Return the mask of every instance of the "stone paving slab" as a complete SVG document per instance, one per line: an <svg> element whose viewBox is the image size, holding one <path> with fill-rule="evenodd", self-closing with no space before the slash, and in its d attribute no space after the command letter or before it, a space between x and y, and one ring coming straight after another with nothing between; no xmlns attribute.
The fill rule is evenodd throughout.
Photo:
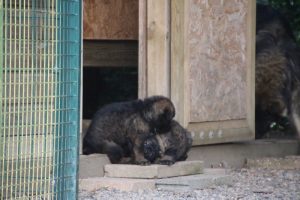
<svg viewBox="0 0 300 200"><path fill-rule="evenodd" d="M178 162L173 165L169 166L165 165L154 165L144 166L136 165L114 164L109 164L104 166L105 177L131 178L151 179L158 178L162 178L180 176L188 175L199 174L203 173L203 167L204 165L202 161L181 161L183 162Z"/></svg>
<svg viewBox="0 0 300 200"><path fill-rule="evenodd" d="M79 171L79 178L98 177L103 177L104 175L104 171L103 169L104 165L109 164L110 162L107 156L103 154L92 154L90 155L80 155L80 161L79 159L80 164Z"/></svg>
<svg viewBox="0 0 300 200"><path fill-rule="evenodd" d="M300 169L300 156L287 156L283 158L269 158L251 159L247 159L246 162L246 166L244 167L253 168L259 168L284 170Z"/></svg>
<svg viewBox="0 0 300 200"><path fill-rule="evenodd" d="M102 188L113 189L117 189L123 191L130 191L147 190L151 190L155 189L155 181L150 179L137 179L119 178L115 178L99 177L97 178L96 178L79 179L79 189L82 190L90 192L94 192Z"/></svg>
<svg viewBox="0 0 300 200"><path fill-rule="evenodd" d="M184 191L196 189L213 188L219 185L232 185L233 181L231 176L227 175L228 174L226 169L212 169L204 169L204 174L200 174L194 175L165 178L155 179L117 178L103 177L93 178L79 179L79 190L84 191L93 192L103 188L111 189L115 189L123 191L153 190L154 189L164 190L179 191Z"/></svg>
<svg viewBox="0 0 300 200"><path fill-rule="evenodd" d="M233 180L232 176L228 175L224 175L204 174L199 174L201 175L197 175L185 176L168 178L156 180L156 185L157 189L164 190L170 190L174 191L183 190L190 190L197 189L214 188L220 185L233 185Z"/></svg>

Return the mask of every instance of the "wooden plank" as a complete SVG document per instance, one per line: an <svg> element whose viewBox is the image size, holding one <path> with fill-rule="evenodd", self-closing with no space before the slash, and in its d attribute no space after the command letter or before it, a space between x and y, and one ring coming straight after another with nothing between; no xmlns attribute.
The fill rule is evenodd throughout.
<svg viewBox="0 0 300 200"><path fill-rule="evenodd" d="M3 1L3 8L14 9L16 8L17 9L21 8L23 10L25 8L29 8L30 10L35 9L48 9L48 7L53 8L57 7L56 6L56 4L51 4L40 1L39 3L35 3L31 0L29 1Z"/></svg>
<svg viewBox="0 0 300 200"><path fill-rule="evenodd" d="M189 123L187 127L187 129L191 132L193 139L193 145L201 145L221 143L231 142L238 141L246 141L252 138L253 133L251 129L249 127L247 119L243 119L245 120L235 120L221 121L209 122L193 123Z"/></svg>
<svg viewBox="0 0 300 200"><path fill-rule="evenodd" d="M35 134L49 134L53 129L54 124L53 124L55 108L55 101L56 103L54 92L56 83L54 83L55 76L54 73L50 73L46 70L38 73L28 72L8 72L4 77L3 93L5 94L5 98L2 99L2 105L3 125L0 130L6 135L13 136Z"/></svg>
<svg viewBox="0 0 300 200"><path fill-rule="evenodd" d="M138 67L138 41L101 41L83 40L83 66L92 67Z"/></svg>
<svg viewBox="0 0 300 200"><path fill-rule="evenodd" d="M43 48L47 48L47 42L55 43L56 33L56 28L53 24L55 19L53 15L58 15L56 9L47 3L46 4L40 3L27 2L29 5L23 5L25 3L23 2L19 10L18 5L13 5L7 6L7 9L2 13L6 15L3 18L3 36L11 40L15 39L20 41L21 44L26 43L30 40L35 40L34 47L36 52ZM33 15L35 20L29 20ZM10 40L6 40L7 44L9 44ZM21 39L28 39L26 42ZM18 52L17 50L12 52ZM1 1L5 4L6 2ZM34 32L36 34L31 34Z"/></svg>
<svg viewBox="0 0 300 200"><path fill-rule="evenodd" d="M256 32L256 2L254 1L249 1L248 4L249 8L248 9L247 23L249 28L247 30L247 48L248 48L246 56L247 56L247 108L246 106L247 112L247 118L250 130L254 133L255 133L255 44L256 38L255 40ZM256 134L252 134L252 139L254 139Z"/></svg>
<svg viewBox="0 0 300 200"><path fill-rule="evenodd" d="M44 157L49 157L53 156L54 152L54 140L58 140L56 139L53 134L39 135L24 136L4 137L0 137L1 141L4 141L5 143L1 142L0 144L0 148L5 150L4 151L4 157L7 159L13 160L18 159L28 159Z"/></svg>
<svg viewBox="0 0 300 200"><path fill-rule="evenodd" d="M141 98L145 98L147 95L147 0L139 0L139 40L138 61L138 76L139 80L138 89L138 97Z"/></svg>
<svg viewBox="0 0 300 200"><path fill-rule="evenodd" d="M56 110L54 104L24 104L26 105L20 104L22 105L11 106L13 105L7 106L2 106L8 109L7 111L2 113L3 117L2 122L3 120L3 125L0 129L4 135L15 136L36 134L43 135L50 134L54 131L53 127L55 126L54 119Z"/></svg>
<svg viewBox="0 0 300 200"><path fill-rule="evenodd" d="M237 120L219 121L209 122L193 123L189 123L189 127L191 127L203 130L218 129L233 129L249 127L248 126L247 120L243 119L244 120Z"/></svg>
<svg viewBox="0 0 300 200"><path fill-rule="evenodd" d="M247 127L242 127L240 128L220 129L213 129L207 130L195 129L195 131L191 131L193 136L193 146L200 145L215 144L220 143L237 142L250 140L248 139L252 137L252 131ZM188 129L194 129L190 127L189 127Z"/></svg>
<svg viewBox="0 0 300 200"><path fill-rule="evenodd" d="M171 98L173 102L176 109L176 113L179 113L175 117L182 125L187 126L189 119L189 103L187 102L189 94L188 83L188 76L189 66L187 63L187 59L185 59L188 55L188 49L185 44L186 40L187 40L186 36L187 24L186 22L187 18L186 14L188 5L187 1L177 0L173 0L171 3L171 57Z"/></svg>
<svg viewBox="0 0 300 200"><path fill-rule="evenodd" d="M4 73L2 78L4 82L3 87L3 93L5 94L5 98L3 98L3 104L7 104L7 106L15 104L21 104L19 105L28 104L38 104L42 103L49 104L54 102L55 97L53 96L54 94L55 87L57 84L54 79L55 79L55 74L46 71L44 72L35 73L33 72L16 72Z"/></svg>
<svg viewBox="0 0 300 200"><path fill-rule="evenodd" d="M5 168L2 175L0 171L0 181L3 185L4 189L2 194L0 194L0 199L17 199L18 196L21 199L33 199L33 196L39 195L39 198L46 199L53 199L52 197L50 198L51 192L54 186L53 181L54 183L53 176L54 178L53 169L54 169L53 164L53 157L52 155L49 157L29 158L23 159L18 159L4 160L4 164L0 162L0 166ZM42 197L37 193L43 193ZM4 180L1 180L2 176Z"/></svg>
<svg viewBox="0 0 300 200"><path fill-rule="evenodd" d="M148 79L147 88L147 96L156 95L163 95L169 97L170 95L170 0L163 0L159 1L155 0L148 0L147 3L147 81Z"/></svg>
<svg viewBox="0 0 300 200"><path fill-rule="evenodd" d="M10 177L12 176L16 178L22 179L26 179L29 178L33 179L37 177L42 178L50 178L49 175L53 174L53 158L54 152L53 155L48 155L45 157L30 158L8 159L4 160L5 164L4 165L5 167L4 178L7 174L9 178ZM18 173L18 178L16 175L16 173ZM1 168L2 166L3 162L2 164L1 162Z"/></svg>
<svg viewBox="0 0 300 200"><path fill-rule="evenodd" d="M17 70L22 69L24 70L33 68L42 70L42 69L51 71L56 59L56 45L52 41L48 40L33 41L25 38L27 40L26 42L12 41L15 40L24 39L20 37L10 37L11 41L6 41L5 45L6 47L5 54L7 55L3 56L4 61L3 66L6 69ZM14 52L10 52L9 48L17 50Z"/></svg>
<svg viewBox="0 0 300 200"><path fill-rule="evenodd" d="M83 39L91 39L114 40L138 40L138 0L83 0Z"/></svg>

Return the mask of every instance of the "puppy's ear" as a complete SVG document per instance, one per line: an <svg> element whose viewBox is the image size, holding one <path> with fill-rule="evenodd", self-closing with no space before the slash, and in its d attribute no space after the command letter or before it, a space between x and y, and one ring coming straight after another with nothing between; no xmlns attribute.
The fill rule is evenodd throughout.
<svg viewBox="0 0 300 200"><path fill-rule="evenodd" d="M162 118L167 121L169 121L173 119L175 115L175 108L173 104L169 99L165 98L159 100L153 104L153 111L156 113L155 116L158 119Z"/></svg>
<svg viewBox="0 0 300 200"><path fill-rule="evenodd" d="M149 123L152 128L158 129L162 129L167 130L170 125L170 121L174 118L175 114L175 108L173 104L170 99L167 98L162 96L154 96L152 97L146 98L144 101L144 105L142 110L142 114L145 120Z"/></svg>
<svg viewBox="0 0 300 200"><path fill-rule="evenodd" d="M166 107L163 111L163 115L162 113L163 116L166 120L171 121L175 116L175 111L174 107Z"/></svg>
<svg viewBox="0 0 300 200"><path fill-rule="evenodd" d="M141 111L141 113L144 119L149 123L155 120L155 113L152 107L153 106L149 104L145 104L145 105Z"/></svg>

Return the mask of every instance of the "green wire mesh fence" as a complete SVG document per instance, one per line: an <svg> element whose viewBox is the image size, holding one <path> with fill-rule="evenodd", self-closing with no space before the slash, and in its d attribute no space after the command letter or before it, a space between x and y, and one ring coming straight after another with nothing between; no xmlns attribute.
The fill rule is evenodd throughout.
<svg viewBox="0 0 300 200"><path fill-rule="evenodd" d="M0 111L0 199L76 199L79 132L79 109L81 22L81 0L0 0Z"/></svg>

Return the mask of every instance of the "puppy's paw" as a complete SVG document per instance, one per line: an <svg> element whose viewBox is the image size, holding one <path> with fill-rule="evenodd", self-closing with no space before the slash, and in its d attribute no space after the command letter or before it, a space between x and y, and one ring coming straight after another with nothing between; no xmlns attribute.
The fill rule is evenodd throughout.
<svg viewBox="0 0 300 200"><path fill-rule="evenodd" d="M144 161L136 161L135 164L143 166L147 166L151 164L151 162L146 160L142 160Z"/></svg>
<svg viewBox="0 0 300 200"><path fill-rule="evenodd" d="M161 160L160 159L159 164L164 165L169 165L169 166L174 164L175 162L171 160Z"/></svg>

